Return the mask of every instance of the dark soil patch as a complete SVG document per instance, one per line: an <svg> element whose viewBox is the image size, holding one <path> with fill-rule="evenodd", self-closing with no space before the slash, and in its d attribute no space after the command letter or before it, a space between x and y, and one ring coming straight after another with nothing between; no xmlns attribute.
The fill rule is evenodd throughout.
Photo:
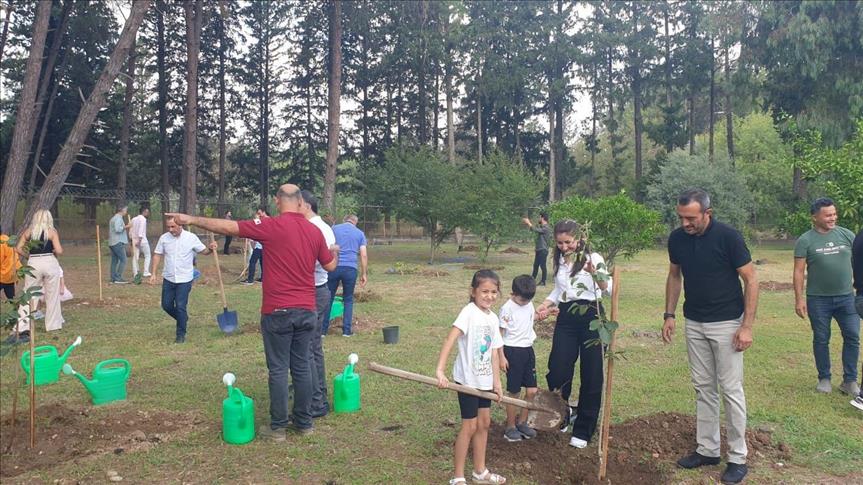
<svg viewBox="0 0 863 485"><path fill-rule="evenodd" d="M441 269L422 267L416 265L412 265L397 263L396 265L385 270L384 274L405 275L417 275L429 277L440 277L449 275L448 271Z"/></svg>
<svg viewBox="0 0 863 485"><path fill-rule="evenodd" d="M368 333L376 331L384 327L389 326L389 324L383 321L371 317L359 316L354 316L351 328L352 333ZM343 327L343 319L340 317L330 321L330 323L327 335L341 335Z"/></svg>
<svg viewBox="0 0 863 485"><path fill-rule="evenodd" d="M476 270L487 269L495 271L501 271L505 270L505 266L485 266L477 264L466 264L463 269L470 270Z"/></svg>
<svg viewBox="0 0 863 485"><path fill-rule="evenodd" d="M769 280L771 281L759 281L759 289L769 291L786 291L793 290L793 283L780 282Z"/></svg>
<svg viewBox="0 0 863 485"><path fill-rule="evenodd" d="M550 339L553 335L556 322L556 318L550 317L543 321L538 321L534 323L534 328L535 332L539 338L546 338Z"/></svg>
<svg viewBox="0 0 863 485"><path fill-rule="evenodd" d="M475 252L479 251L479 247L475 245L465 245L459 247L457 252Z"/></svg>
<svg viewBox="0 0 863 485"><path fill-rule="evenodd" d="M13 430L11 415L2 417L2 459L0 463L0 477L13 477L32 470L44 470L68 461L75 461L91 456L110 453L119 454L149 449L179 436L187 434L198 421L190 415L160 411L152 412L122 408L122 404L96 409L85 406L72 408L61 404L51 404L37 408L37 440L35 449L29 449L29 414L24 410L18 413L14 427L15 438L10 450L9 445Z"/></svg>
<svg viewBox="0 0 863 485"><path fill-rule="evenodd" d="M527 252L518 248L512 246L500 251L501 253L510 254L528 254Z"/></svg>
<svg viewBox="0 0 863 485"><path fill-rule="evenodd" d="M366 289L362 289L354 292L354 303L377 302L382 301L382 296L372 290Z"/></svg>
<svg viewBox="0 0 863 485"><path fill-rule="evenodd" d="M691 451L695 442L695 417L671 413L661 413L642 417L611 427L607 479L609 483L666 483L669 479L669 470L673 470L677 459ZM498 424L493 424L490 431L487 462L490 468L504 475L515 473L529 476L539 483L584 484L599 484L597 477L599 459L596 448L596 438L587 449L578 450L568 445L569 433L541 432L534 440L510 443L503 438L503 428ZM782 451L784 444L774 446L769 433L750 431L746 432L750 451L750 463L759 461L759 457L770 455L787 459L787 453ZM716 479L722 468L716 467Z"/></svg>

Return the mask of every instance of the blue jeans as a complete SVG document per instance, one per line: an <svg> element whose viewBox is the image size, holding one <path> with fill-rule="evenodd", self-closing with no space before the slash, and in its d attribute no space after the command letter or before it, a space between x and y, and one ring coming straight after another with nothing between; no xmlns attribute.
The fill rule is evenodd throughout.
<svg viewBox="0 0 863 485"><path fill-rule="evenodd" d="M860 325L860 318L856 311L853 293L842 296L807 296L807 311L813 331L813 350L819 379L831 379L829 345L831 333L831 320L835 318L839 326L843 339L842 355L843 369L843 382L857 381L857 366L859 355Z"/></svg>
<svg viewBox="0 0 863 485"><path fill-rule="evenodd" d="M260 261L261 271L260 275L261 281L263 278L263 262L262 249L254 249L251 255L247 272L248 273L247 280L250 283L254 281L254 278L256 266Z"/></svg>
<svg viewBox="0 0 863 485"><path fill-rule="evenodd" d="M358 270L356 268L345 266L337 266L333 272L329 273L327 285L330 292L330 302L325 313L322 329L322 334L326 335L329 327L330 314L333 301L340 283L342 284L343 290L343 303L344 307L343 326L343 335L351 335L352 311L354 291L356 283Z"/></svg>
<svg viewBox="0 0 863 485"><path fill-rule="evenodd" d="M125 248L126 244L124 243L118 243L110 247L111 255L110 274L111 282L121 281L123 272L124 272L127 259Z"/></svg>
<svg viewBox="0 0 863 485"><path fill-rule="evenodd" d="M185 337L186 333L188 318L187 307L189 295L192 287L192 282L176 283L163 279L161 301L162 309L176 320L176 337L180 338Z"/></svg>
<svg viewBox="0 0 863 485"><path fill-rule="evenodd" d="M304 309L292 308L275 311L271 314L264 314L261 318L261 329L268 372L268 383L270 399L271 429L287 428L289 421L289 391L288 374L290 374L294 392L292 416L294 424L297 428L304 429L312 427L311 407L313 390L310 361L310 349L311 337L316 325L316 312Z"/></svg>

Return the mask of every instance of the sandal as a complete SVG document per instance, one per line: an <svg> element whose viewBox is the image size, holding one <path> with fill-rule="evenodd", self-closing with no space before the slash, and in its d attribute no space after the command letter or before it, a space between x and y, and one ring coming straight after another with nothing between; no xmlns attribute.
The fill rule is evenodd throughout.
<svg viewBox="0 0 863 485"><path fill-rule="evenodd" d="M478 484L498 485L506 483L506 478L491 472L487 469L480 474L476 474L478 473L472 471L473 483Z"/></svg>
<svg viewBox="0 0 863 485"><path fill-rule="evenodd" d="M462 484L467 485L467 481L464 477L460 477L458 478L454 478L449 480L449 485L457 485Z"/></svg>

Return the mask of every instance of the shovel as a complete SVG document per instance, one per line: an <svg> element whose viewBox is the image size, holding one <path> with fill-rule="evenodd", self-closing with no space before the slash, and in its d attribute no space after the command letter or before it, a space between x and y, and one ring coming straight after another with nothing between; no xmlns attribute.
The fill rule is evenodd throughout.
<svg viewBox="0 0 863 485"><path fill-rule="evenodd" d="M236 311L228 311L219 262L218 253L216 249L213 253L217 272L221 298L223 305L223 313L216 315L217 323L220 329L226 334L232 334L238 327L238 319ZM211 242L215 242L214 236L211 232L210 236Z"/></svg>
<svg viewBox="0 0 863 485"><path fill-rule="evenodd" d="M567 409L567 405L558 393L545 390L539 390L536 396L529 401L503 396L501 400L502 403L512 405L529 410L527 424L533 428L540 430L549 431L557 430L565 417ZM438 381L434 378L394 368L388 367L373 362L369 364L369 369L375 372L418 382L437 387ZM497 394L482 391L466 386L450 382L447 387L448 389L494 401L498 400Z"/></svg>

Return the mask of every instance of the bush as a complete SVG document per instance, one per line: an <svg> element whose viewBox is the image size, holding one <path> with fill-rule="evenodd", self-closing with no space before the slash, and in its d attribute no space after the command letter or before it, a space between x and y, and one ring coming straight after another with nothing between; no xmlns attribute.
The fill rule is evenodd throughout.
<svg viewBox="0 0 863 485"><path fill-rule="evenodd" d="M746 184L744 178L727 163L718 160L711 164L704 155L690 156L679 149L669 155L657 178L647 189L647 205L661 213L663 222L670 228L677 227L676 200L680 193L686 189L696 187L704 189L710 194L714 215L718 219L742 231L750 218L753 206L753 197Z"/></svg>
<svg viewBox="0 0 863 485"><path fill-rule="evenodd" d="M622 192L618 195L593 199L575 196L556 203L550 206L549 215L553 224L562 219L573 219L581 223L590 223L590 242L594 249L605 256L610 267L617 256L629 258L654 245L656 239L664 233L660 213L634 201Z"/></svg>

